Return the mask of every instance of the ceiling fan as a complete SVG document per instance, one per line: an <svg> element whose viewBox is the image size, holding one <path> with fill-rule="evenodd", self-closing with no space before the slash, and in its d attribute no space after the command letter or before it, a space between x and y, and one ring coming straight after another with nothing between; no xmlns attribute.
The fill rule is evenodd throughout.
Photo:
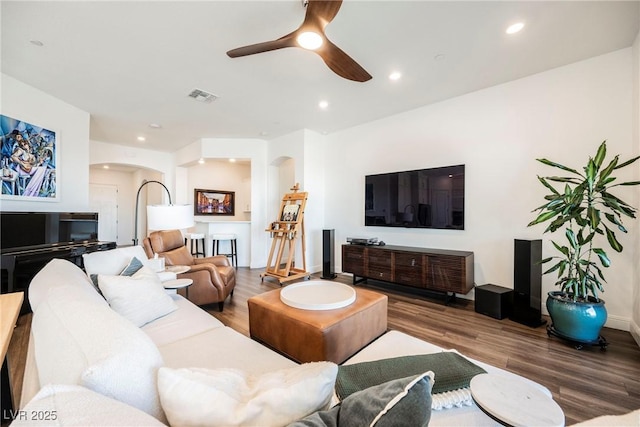
<svg viewBox="0 0 640 427"><path fill-rule="evenodd" d="M244 56L290 47L301 47L313 51L319 55L331 70L343 78L359 82L364 82L369 80L373 77L350 57L328 39L324 31L326 26L335 18L342 4L342 0L302 0L307 9L303 23L294 31L278 39L237 48L227 52L228 57L233 58Z"/></svg>

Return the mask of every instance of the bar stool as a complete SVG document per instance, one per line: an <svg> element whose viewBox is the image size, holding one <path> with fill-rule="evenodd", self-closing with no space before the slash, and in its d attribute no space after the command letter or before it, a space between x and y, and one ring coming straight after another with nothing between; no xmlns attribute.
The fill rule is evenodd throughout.
<svg viewBox="0 0 640 427"><path fill-rule="evenodd" d="M211 234L212 244L212 256L217 255L223 255L229 257L233 266L237 269L237 240L235 234ZM230 253L220 253L219 248L220 241L227 241L227 239L230 243Z"/></svg>
<svg viewBox="0 0 640 427"><path fill-rule="evenodd" d="M199 255L205 256L205 235L202 233L186 233L184 241L185 241L185 247L187 244L187 240L190 240L190 251L192 255L196 257ZM195 244L195 251L194 248L194 242Z"/></svg>

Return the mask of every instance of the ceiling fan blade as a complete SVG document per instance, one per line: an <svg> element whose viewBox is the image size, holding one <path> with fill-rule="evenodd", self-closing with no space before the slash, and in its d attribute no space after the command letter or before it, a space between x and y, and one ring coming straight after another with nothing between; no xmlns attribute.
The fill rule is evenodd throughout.
<svg viewBox="0 0 640 427"><path fill-rule="evenodd" d="M320 55L330 69L343 78L359 82L364 82L369 80L373 77L354 60L329 40L325 37L325 42L321 48L315 51L319 55Z"/></svg>
<svg viewBox="0 0 640 427"><path fill-rule="evenodd" d="M340 9L343 0L328 1L322 0L309 0L304 21L302 26L310 25L319 26L321 30L334 19Z"/></svg>
<svg viewBox="0 0 640 427"><path fill-rule="evenodd" d="M275 40L249 45L233 49L227 52L227 55L232 58L240 57L284 48L297 46L295 38L296 31L293 32Z"/></svg>

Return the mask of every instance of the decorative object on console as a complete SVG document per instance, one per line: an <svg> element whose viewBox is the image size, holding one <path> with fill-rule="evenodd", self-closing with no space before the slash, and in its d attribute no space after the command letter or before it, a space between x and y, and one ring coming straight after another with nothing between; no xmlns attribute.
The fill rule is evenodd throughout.
<svg viewBox="0 0 640 427"><path fill-rule="evenodd" d="M134 223L135 223L134 231L133 246L138 245L138 214L139 198L142 188L151 183L156 183L162 186L165 190L167 194L169 203L168 205L147 205L147 229L152 230L158 230L185 229L194 226L194 220L190 205L176 205L172 204L170 192L164 184L158 181L153 180L147 181L145 179L137 190L136 199Z"/></svg>
<svg viewBox="0 0 640 427"><path fill-rule="evenodd" d="M2 169L2 183L1 198L6 199L21 200L58 201L59 195L57 184L58 147L55 132L48 129L0 114L1 146L0 164Z"/></svg>
<svg viewBox="0 0 640 427"><path fill-rule="evenodd" d="M231 216L235 215L235 192L231 191L212 190L202 189L194 189L194 215L227 215Z"/></svg>
<svg viewBox="0 0 640 427"><path fill-rule="evenodd" d="M373 245L377 243L379 238L375 237L370 238L366 237L346 237L347 243L361 245Z"/></svg>
<svg viewBox="0 0 640 427"><path fill-rule="evenodd" d="M620 182L613 176L613 172L634 163L640 156L621 163L618 154L606 164L606 140L600 144L594 158L590 157L581 171L544 159L536 159L541 163L567 172L569 176L537 177L541 184L552 193L545 196L544 204L535 209L539 214L528 226L532 226L550 221L543 233L564 230L565 244L551 241L560 254L541 260L543 264L553 260L555 264L543 274L558 272L556 284L561 290L548 292L547 307L553 323L547 328L548 333L578 343L578 349L584 344L600 345L603 350L606 346L606 340L599 333L607 318L606 309L598 294L604 290L604 276L600 266L607 268L611 262L605 250L600 246L601 236L605 236L609 246L617 252L622 252L623 247L616 237L614 228L626 233L622 220L623 216L635 218L636 209L612 194L611 190L617 186L639 185L640 181ZM554 182L561 186L559 190L554 187Z"/></svg>

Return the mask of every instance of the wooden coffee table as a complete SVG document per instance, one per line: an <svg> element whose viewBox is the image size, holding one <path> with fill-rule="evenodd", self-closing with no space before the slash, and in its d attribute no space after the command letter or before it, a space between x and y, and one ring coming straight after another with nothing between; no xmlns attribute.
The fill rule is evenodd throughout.
<svg viewBox="0 0 640 427"><path fill-rule="evenodd" d="M10 413L14 408L8 364L6 355L17 320L19 316L23 301L24 296L24 292L17 292L0 295L0 356L2 361L1 378L1 389L0 393L3 413L1 418L3 425Z"/></svg>
<svg viewBox="0 0 640 427"><path fill-rule="evenodd" d="M301 363L316 361L330 361L340 364L382 334L387 331L387 296L370 290L355 288L355 301L342 308L322 310L310 310L291 307L281 301L281 288L252 297L248 300L250 332L252 338Z"/></svg>

